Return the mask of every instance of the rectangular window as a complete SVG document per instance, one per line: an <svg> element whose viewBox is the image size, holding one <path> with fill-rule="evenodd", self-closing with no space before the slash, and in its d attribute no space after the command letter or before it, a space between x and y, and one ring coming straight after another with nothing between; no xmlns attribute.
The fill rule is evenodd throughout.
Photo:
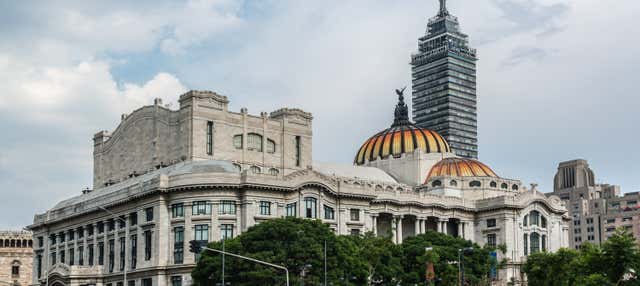
<svg viewBox="0 0 640 286"><path fill-rule="evenodd" d="M197 241L206 243L209 239L208 240L209 230L209 225L195 225L195 234L194 239Z"/></svg>
<svg viewBox="0 0 640 286"><path fill-rule="evenodd" d="M56 252L51 252L50 257L51 255L51 265L52 265L56 264L57 260L56 262Z"/></svg>
<svg viewBox="0 0 640 286"><path fill-rule="evenodd" d="M360 234L360 229L351 229L350 234L354 236L359 236Z"/></svg>
<svg viewBox="0 0 640 286"><path fill-rule="evenodd" d="M71 248L69 250L69 259L68 264L71 266L75 264L75 249Z"/></svg>
<svg viewBox="0 0 640 286"><path fill-rule="evenodd" d="M171 286L182 286L182 277L180 276L171 276Z"/></svg>
<svg viewBox="0 0 640 286"><path fill-rule="evenodd" d="M608 219L607 218L606 223L615 223L615 218L613 219Z"/></svg>
<svg viewBox="0 0 640 286"><path fill-rule="evenodd" d="M71 241L75 239L75 231L73 230L69 230L68 233L69 240Z"/></svg>
<svg viewBox="0 0 640 286"><path fill-rule="evenodd" d="M64 263L62 264L66 263L65 254L65 250L61 250L60 252L59 250L60 262L60 263Z"/></svg>
<svg viewBox="0 0 640 286"><path fill-rule="evenodd" d="M221 201L220 204L220 209L219 213L222 214L235 214L236 212L236 210L235 201Z"/></svg>
<svg viewBox="0 0 640 286"><path fill-rule="evenodd" d="M76 232L77 232L77 236L79 240L80 239L84 238L84 229L83 227L79 227Z"/></svg>
<svg viewBox="0 0 640 286"><path fill-rule="evenodd" d="M122 281L118 281L116 284L116 286L123 286L124 285Z"/></svg>
<svg viewBox="0 0 640 286"><path fill-rule="evenodd" d="M496 234L488 234L487 237L487 244L490 248L491 247L495 248L497 244L497 239Z"/></svg>
<svg viewBox="0 0 640 286"><path fill-rule="evenodd" d="M59 236L59 239L61 243L64 242L65 242L65 234L64 232L60 232L58 236Z"/></svg>
<svg viewBox="0 0 640 286"><path fill-rule="evenodd" d="M154 217L154 214L153 207L150 207L145 209L146 221L152 221Z"/></svg>
<svg viewBox="0 0 640 286"><path fill-rule="evenodd" d="M152 286L152 279L150 278L145 278L141 280L141 282L142 286Z"/></svg>
<svg viewBox="0 0 640 286"><path fill-rule="evenodd" d="M296 217L297 215L297 203L293 202L295 203L290 203L286 205L286 216L289 217Z"/></svg>
<svg viewBox="0 0 640 286"><path fill-rule="evenodd" d="M84 266L84 247L82 246L78 246L78 265L82 266L83 264Z"/></svg>
<svg viewBox="0 0 640 286"><path fill-rule="evenodd" d="M107 230L110 231L114 231L115 229L115 223L114 219L111 219L107 220Z"/></svg>
<svg viewBox="0 0 640 286"><path fill-rule="evenodd" d="M184 204L182 203L175 203L177 204L173 204L171 208L172 210L172 218L184 217Z"/></svg>
<svg viewBox="0 0 640 286"><path fill-rule="evenodd" d="M126 216L120 216L118 220L118 228L121 229L125 228L126 226Z"/></svg>
<svg viewBox="0 0 640 286"><path fill-rule="evenodd" d="M299 136L295 136L295 157L296 165L297 167L301 166L301 137Z"/></svg>
<svg viewBox="0 0 640 286"><path fill-rule="evenodd" d="M260 215L271 215L271 202L265 201L261 201L260 204Z"/></svg>
<svg viewBox="0 0 640 286"><path fill-rule="evenodd" d="M206 147L206 151L208 155L212 155L213 153L213 123L212 121L208 121L207 124L207 131Z"/></svg>
<svg viewBox="0 0 640 286"><path fill-rule="evenodd" d="M175 227L174 230L174 264L181 264L183 263L184 251L184 227Z"/></svg>
<svg viewBox="0 0 640 286"><path fill-rule="evenodd" d="M487 227L496 227L497 223L496 224L496 219L487 219L486 221Z"/></svg>
<svg viewBox="0 0 640 286"><path fill-rule="evenodd" d="M88 225L87 228L87 235L89 236L93 236L94 232L94 228L93 225Z"/></svg>
<svg viewBox="0 0 640 286"><path fill-rule="evenodd" d="M134 226L137 225L138 217L137 212L133 212L129 214L129 220L130 226Z"/></svg>
<svg viewBox="0 0 640 286"><path fill-rule="evenodd" d="M49 237L50 243L51 245L55 245L56 243L56 236L55 234L51 234Z"/></svg>
<svg viewBox="0 0 640 286"><path fill-rule="evenodd" d="M324 219L331 220L335 219L335 212L333 208L329 206L325 205L324 206Z"/></svg>
<svg viewBox="0 0 640 286"><path fill-rule="evenodd" d="M108 241L108 267L109 273L113 273L114 269L115 257L115 241L116 240L112 239Z"/></svg>
<svg viewBox="0 0 640 286"><path fill-rule="evenodd" d="M350 217L351 221L360 221L360 210L358 209L351 209L350 212Z"/></svg>
<svg viewBox="0 0 640 286"><path fill-rule="evenodd" d="M19 266L17 265L13 266L12 267L12 276L19 276Z"/></svg>
<svg viewBox="0 0 640 286"><path fill-rule="evenodd" d="M151 259L152 251L152 234L151 230L147 230L144 232L145 246L145 260L147 261Z"/></svg>
<svg viewBox="0 0 640 286"><path fill-rule="evenodd" d="M89 244L88 247L88 264L89 266L93 266L94 264L94 246L93 244Z"/></svg>
<svg viewBox="0 0 640 286"><path fill-rule="evenodd" d="M130 268L132 269L136 269L137 265L137 234L133 234L130 238L131 247L130 252L131 260L131 264Z"/></svg>
<svg viewBox="0 0 640 286"><path fill-rule="evenodd" d="M136 286L135 280L129 280L128 282L128 286Z"/></svg>
<svg viewBox="0 0 640 286"><path fill-rule="evenodd" d="M104 242L99 242L98 247L98 265L104 265L104 257L105 249Z"/></svg>
<svg viewBox="0 0 640 286"><path fill-rule="evenodd" d="M37 239L38 243L38 247L41 248L44 246L44 238L41 236L40 235Z"/></svg>
<svg viewBox="0 0 640 286"><path fill-rule="evenodd" d="M211 213L211 205L209 202L205 201L194 201L192 205L192 215L210 215Z"/></svg>
<svg viewBox="0 0 640 286"><path fill-rule="evenodd" d="M37 270L37 278L40 278L42 275L42 255L37 255L36 260L37 260L36 264Z"/></svg>
<svg viewBox="0 0 640 286"><path fill-rule="evenodd" d="M524 255L527 256L528 254L528 246L529 242L528 240L528 236L529 235L525 234L523 236L523 243Z"/></svg>
<svg viewBox="0 0 640 286"><path fill-rule="evenodd" d="M221 239L229 239L233 238L233 225L231 224L222 224L221 227Z"/></svg>
<svg viewBox="0 0 640 286"><path fill-rule="evenodd" d="M126 248L125 250L126 238L124 237L120 237L119 240L119 267L120 271L123 271L125 268L125 258Z"/></svg>
<svg viewBox="0 0 640 286"><path fill-rule="evenodd" d="M316 218L317 216L317 199L310 197L308 197L304 199L305 203L305 217L308 218Z"/></svg>

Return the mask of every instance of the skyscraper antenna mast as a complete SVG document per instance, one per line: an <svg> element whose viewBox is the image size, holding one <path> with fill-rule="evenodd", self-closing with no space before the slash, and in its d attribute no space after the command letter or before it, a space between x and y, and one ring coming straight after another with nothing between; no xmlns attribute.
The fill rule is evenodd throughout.
<svg viewBox="0 0 640 286"><path fill-rule="evenodd" d="M449 15L449 13L446 6L446 0L439 0L440 2L440 9L438 15L441 16L445 16Z"/></svg>

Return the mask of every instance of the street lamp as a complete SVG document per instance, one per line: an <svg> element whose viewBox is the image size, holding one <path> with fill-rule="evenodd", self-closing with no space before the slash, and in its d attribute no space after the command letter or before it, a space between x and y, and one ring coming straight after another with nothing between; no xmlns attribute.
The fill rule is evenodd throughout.
<svg viewBox="0 0 640 286"><path fill-rule="evenodd" d="M464 268L462 264L462 259L465 254L469 254L473 252L474 249L471 247L465 247L467 248L458 249L458 256L459 284L461 286L463 285L464 277Z"/></svg>
<svg viewBox="0 0 640 286"><path fill-rule="evenodd" d="M112 212L105 208L101 206L98 206L99 209L106 212L115 217L115 219L123 223L125 227L125 231L124 250L124 256L125 256L123 268L123 286L127 286L127 267L126 263L127 259L126 260L127 252L127 241L129 238L129 228L127 224L126 220L118 216Z"/></svg>

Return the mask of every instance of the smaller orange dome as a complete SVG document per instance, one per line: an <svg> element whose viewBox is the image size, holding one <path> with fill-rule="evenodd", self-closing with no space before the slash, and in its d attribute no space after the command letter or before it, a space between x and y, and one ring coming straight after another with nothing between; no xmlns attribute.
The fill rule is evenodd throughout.
<svg viewBox="0 0 640 286"><path fill-rule="evenodd" d="M459 158L453 157L451 158L446 158L435 164L431 169L427 177L427 182L432 177L444 176L465 177L498 177L498 175L489 167L483 163L473 159Z"/></svg>

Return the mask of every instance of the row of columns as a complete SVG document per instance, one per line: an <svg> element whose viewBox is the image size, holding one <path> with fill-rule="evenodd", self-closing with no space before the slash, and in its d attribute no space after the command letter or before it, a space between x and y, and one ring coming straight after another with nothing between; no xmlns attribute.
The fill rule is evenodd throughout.
<svg viewBox="0 0 640 286"><path fill-rule="evenodd" d="M397 244L402 243L403 239L403 220L406 218L402 215L392 216L391 228L392 238L393 242ZM414 222L414 234L417 235L426 233L427 229L428 218L421 218L417 217ZM436 218L436 232L448 234L448 225L449 219L445 218ZM466 236L467 226L469 222L460 220L457 225L458 229L458 237L467 238ZM377 231L378 215L372 215L372 229L373 233L377 236Z"/></svg>

